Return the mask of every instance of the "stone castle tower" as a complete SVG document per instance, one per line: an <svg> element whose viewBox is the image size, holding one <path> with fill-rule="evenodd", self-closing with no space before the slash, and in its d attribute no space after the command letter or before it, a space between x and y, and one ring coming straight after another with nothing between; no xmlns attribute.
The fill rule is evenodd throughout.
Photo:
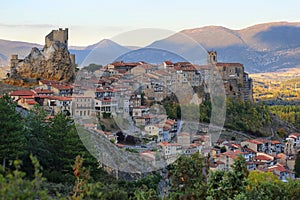
<svg viewBox="0 0 300 200"><path fill-rule="evenodd" d="M17 55L11 55L10 65L11 71L9 79L13 79L15 83L17 80L40 79L54 80L58 81L62 81L66 82L71 81L75 78L75 55L70 53L68 50L68 29L59 28L58 30L52 30L45 38L45 44L43 49L41 50L35 47L33 47L29 55L23 59L19 59Z"/></svg>
<svg viewBox="0 0 300 200"><path fill-rule="evenodd" d="M68 28L64 29L64 30L61 28L58 29L60 30L52 30L45 38L45 48L49 48L54 41L57 41L61 43L66 45L68 48Z"/></svg>

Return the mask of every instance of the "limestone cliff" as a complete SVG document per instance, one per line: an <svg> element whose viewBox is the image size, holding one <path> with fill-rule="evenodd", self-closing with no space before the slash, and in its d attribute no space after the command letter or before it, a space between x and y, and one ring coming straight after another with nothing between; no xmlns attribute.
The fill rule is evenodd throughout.
<svg viewBox="0 0 300 200"><path fill-rule="evenodd" d="M70 54L68 50L67 41L67 35L68 29L64 30L60 29L58 30L54 30L46 36L45 41L45 47L41 50L35 47L33 48L28 56L23 59L18 59L18 55L12 55L11 60L11 70L10 79L18 79L22 80L27 79L43 79L61 81L65 82L69 82L73 80L75 76L75 59L74 55Z"/></svg>

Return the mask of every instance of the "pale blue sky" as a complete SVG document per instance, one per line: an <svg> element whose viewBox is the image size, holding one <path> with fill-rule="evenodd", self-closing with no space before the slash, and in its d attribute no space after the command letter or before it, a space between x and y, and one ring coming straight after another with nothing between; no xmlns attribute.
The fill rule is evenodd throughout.
<svg viewBox="0 0 300 200"><path fill-rule="evenodd" d="M200 27L208 25L219 25L234 29L241 29L259 23L279 21L283 21L296 22L300 21L300 1L296 0L252 0L248 1L234 0L217 0L213 1L209 0L204 1L200 0L108 0L50 0L29 0L25 1L19 0L13 1L2 1L0 9L0 39L19 40L44 44L44 36L54 28L63 27L69 27L70 31L69 41L70 45L87 45L95 43L105 38L110 38L121 33L135 29L146 28L156 28L177 31L184 29Z"/></svg>

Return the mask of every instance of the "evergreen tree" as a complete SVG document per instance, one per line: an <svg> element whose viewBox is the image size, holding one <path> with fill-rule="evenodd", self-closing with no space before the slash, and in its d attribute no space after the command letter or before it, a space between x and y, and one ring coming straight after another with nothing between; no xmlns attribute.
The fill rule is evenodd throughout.
<svg viewBox="0 0 300 200"><path fill-rule="evenodd" d="M29 111L28 114L25 119L26 123L26 132L27 148L28 154L31 154L35 156L39 161L42 166L46 167L51 165L52 159L51 161L52 155L50 151L49 140L49 123L47 119L47 114L43 108L38 105L37 105ZM27 173L32 174L32 170L29 158L29 156L26 156L24 166L27 172Z"/></svg>
<svg viewBox="0 0 300 200"><path fill-rule="evenodd" d="M7 160L15 160L16 158L20 158L26 153L25 148L24 123L20 114L16 110L16 105L13 101L8 95L4 95L0 100L0 154L0 158L3 162L4 170L7 166Z"/></svg>
<svg viewBox="0 0 300 200"><path fill-rule="evenodd" d="M51 155L51 165L47 167L45 174L50 181L55 182L73 182L72 170L72 166L73 162L77 155L79 155L84 158L86 165L90 165L90 171L93 178L95 179L99 178L98 162L86 149L81 140L78 134L73 121L70 117L66 116L62 113L58 113L54 118L50 120L49 131L49 147Z"/></svg>

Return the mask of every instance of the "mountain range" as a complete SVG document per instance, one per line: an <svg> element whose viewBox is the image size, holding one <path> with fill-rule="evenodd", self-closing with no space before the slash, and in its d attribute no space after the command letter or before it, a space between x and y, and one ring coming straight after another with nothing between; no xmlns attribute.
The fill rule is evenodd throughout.
<svg viewBox="0 0 300 200"><path fill-rule="evenodd" d="M143 61L151 63L157 63L165 60L182 61L187 60L194 63L201 64L205 64L206 60L206 52L210 50L217 51L219 62L238 62L244 64L246 71L251 73L260 72L276 71L285 68L300 67L300 23L278 22L274 22L255 25L241 30L234 30L219 26L207 26L199 28L189 29L183 30L168 37L161 40L155 41L151 44L143 48L129 47L123 46L111 40L105 39L95 44L84 47L69 46L70 52L75 54L77 63L82 67L91 63L102 64L107 64L115 60L132 61ZM42 45L30 43L15 41L0 40L0 64L4 65L8 63L9 58L11 54L17 54L21 57L25 57L30 51L32 47L42 48Z"/></svg>

